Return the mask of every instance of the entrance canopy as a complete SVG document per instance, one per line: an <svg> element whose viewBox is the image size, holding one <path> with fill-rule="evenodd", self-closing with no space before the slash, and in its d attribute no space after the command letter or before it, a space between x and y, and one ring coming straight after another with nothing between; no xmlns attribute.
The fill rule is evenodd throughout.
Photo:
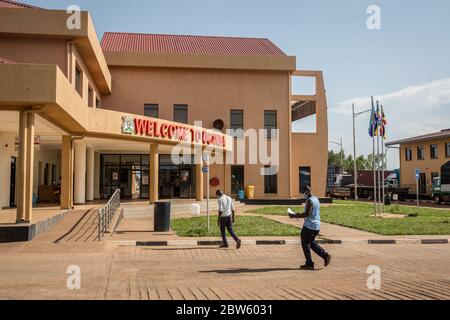
<svg viewBox="0 0 450 320"><path fill-rule="evenodd" d="M182 144L193 146L211 147L221 150L232 150L232 138L218 131L170 121L108 110L93 108L88 107L63 73L56 65L14 64L0 64L0 110L17 111L31 111L46 119L55 126L65 131L68 135L77 136L109 138L132 141L137 141L171 145Z"/></svg>

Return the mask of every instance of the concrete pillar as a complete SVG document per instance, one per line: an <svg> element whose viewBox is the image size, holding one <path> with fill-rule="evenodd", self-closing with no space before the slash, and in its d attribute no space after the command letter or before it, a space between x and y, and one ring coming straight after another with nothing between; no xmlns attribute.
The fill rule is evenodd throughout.
<svg viewBox="0 0 450 320"><path fill-rule="evenodd" d="M74 153L75 151L74 160L74 204L85 204L86 200L86 145L85 141L81 140L74 140Z"/></svg>
<svg viewBox="0 0 450 320"><path fill-rule="evenodd" d="M18 164L17 203L17 209L16 222L21 223L25 222L27 223L31 222L32 218L33 185L34 153L34 142L35 120L35 114L27 111L20 111L19 116L19 155Z"/></svg>
<svg viewBox="0 0 450 320"><path fill-rule="evenodd" d="M100 197L100 154L96 152L94 154L94 199L99 199Z"/></svg>
<svg viewBox="0 0 450 320"><path fill-rule="evenodd" d="M87 174L86 182L86 201L93 201L94 199L94 173L95 175L94 168L95 167L94 160L94 149L91 147L87 147L86 152L86 176Z"/></svg>
<svg viewBox="0 0 450 320"><path fill-rule="evenodd" d="M202 156L201 152L196 152L199 154L195 154L195 168L196 180L195 178L196 184L196 199L197 201L201 201L203 200L204 188L204 179L202 169L203 166L202 161Z"/></svg>
<svg viewBox="0 0 450 320"><path fill-rule="evenodd" d="M158 192L159 186L158 188L159 182L159 158L158 145L156 144L151 144L150 147L150 158L149 156L150 164L150 173L149 171L150 178L150 204L153 204L158 201L159 197Z"/></svg>
<svg viewBox="0 0 450 320"><path fill-rule="evenodd" d="M71 209L73 206L73 149L71 140L71 136L64 135L66 136L62 136L61 159L61 191L60 202L61 209Z"/></svg>

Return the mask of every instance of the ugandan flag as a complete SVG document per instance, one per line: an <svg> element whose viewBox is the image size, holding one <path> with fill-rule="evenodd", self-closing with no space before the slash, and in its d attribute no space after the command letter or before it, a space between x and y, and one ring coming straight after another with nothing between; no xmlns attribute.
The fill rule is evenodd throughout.
<svg viewBox="0 0 450 320"><path fill-rule="evenodd" d="M383 106L381 106L380 122L380 126L379 132L380 130L380 136L384 137L382 138L385 139L386 137L386 130L387 120L385 116L384 109L383 111Z"/></svg>

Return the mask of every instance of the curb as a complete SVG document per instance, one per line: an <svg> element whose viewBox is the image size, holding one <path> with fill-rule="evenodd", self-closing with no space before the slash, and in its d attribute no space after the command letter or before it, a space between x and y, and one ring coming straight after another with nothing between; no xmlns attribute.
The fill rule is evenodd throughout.
<svg viewBox="0 0 450 320"><path fill-rule="evenodd" d="M371 245L388 245L411 244L420 244L424 245L435 244L448 244L450 243L449 239L378 239L338 240L322 239L316 241L320 244L341 245L354 245L358 244ZM144 247L168 247L184 246L193 247L216 246L220 246L223 242L220 240L170 240L166 241L106 241L106 244L121 246ZM290 239L286 240L259 240L243 239L241 244L251 246L268 245L272 246L281 245L301 245L300 240L294 240Z"/></svg>

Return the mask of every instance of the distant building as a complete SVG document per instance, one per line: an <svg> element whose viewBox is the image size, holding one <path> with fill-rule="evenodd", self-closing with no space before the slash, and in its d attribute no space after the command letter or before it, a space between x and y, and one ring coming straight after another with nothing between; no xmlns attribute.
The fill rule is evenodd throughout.
<svg viewBox="0 0 450 320"><path fill-rule="evenodd" d="M422 195L430 195L431 191L433 178L440 176L440 167L450 160L450 129L446 129L439 132L386 143L386 146L399 146L400 162L401 176L400 185L411 187L411 192L415 193L416 179L415 175L416 169L420 169L419 192Z"/></svg>

